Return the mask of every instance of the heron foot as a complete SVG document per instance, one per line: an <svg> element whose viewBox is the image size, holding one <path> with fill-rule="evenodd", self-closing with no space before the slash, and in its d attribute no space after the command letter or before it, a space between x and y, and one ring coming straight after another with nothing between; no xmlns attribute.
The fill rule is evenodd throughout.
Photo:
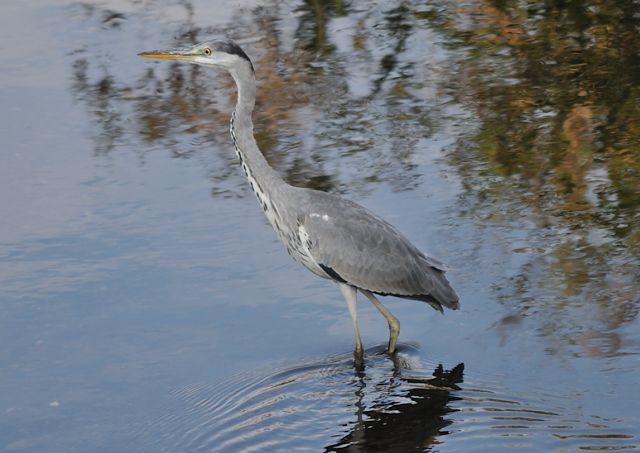
<svg viewBox="0 0 640 453"><path fill-rule="evenodd" d="M395 353L396 345L400 330L400 322L370 291L362 290L361 291L379 311L387 321L389 329L389 340L387 353L391 354Z"/></svg>
<svg viewBox="0 0 640 453"><path fill-rule="evenodd" d="M400 329L400 323L395 317L391 316L388 319L389 332L390 334L387 353L391 354L395 353L396 349L397 341L399 335Z"/></svg>
<svg viewBox="0 0 640 453"><path fill-rule="evenodd" d="M357 348L357 346L353 353L354 357L354 366L357 371L363 371L364 369L364 353L362 348Z"/></svg>

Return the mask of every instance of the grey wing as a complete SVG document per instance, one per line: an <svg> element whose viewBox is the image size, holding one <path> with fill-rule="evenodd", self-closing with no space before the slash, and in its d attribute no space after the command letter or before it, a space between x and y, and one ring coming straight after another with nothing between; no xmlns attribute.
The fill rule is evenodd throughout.
<svg viewBox="0 0 640 453"><path fill-rule="evenodd" d="M458 308L458 298L444 275L446 268L443 263L422 253L391 225L356 203L324 193L313 194L309 210L299 221L311 239L310 250L313 258L332 278L375 293L423 300L440 310L442 306L454 309Z"/></svg>

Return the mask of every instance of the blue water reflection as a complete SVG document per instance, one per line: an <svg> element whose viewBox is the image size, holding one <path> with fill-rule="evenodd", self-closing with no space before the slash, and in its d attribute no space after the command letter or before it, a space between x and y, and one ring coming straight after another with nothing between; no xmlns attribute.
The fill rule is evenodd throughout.
<svg viewBox="0 0 640 453"><path fill-rule="evenodd" d="M0 182L0 450L29 452L227 450L265 446L334 451L381 445L449 451L525 449L536 451L637 448L640 422L635 388L638 381L640 274L637 42L637 2L447 2L415 3L255 1L236 7L223 2L162 0L151 4L114 0L104 2L8 1L1 6L0 131L3 140ZM389 300L389 306L402 322L400 364L374 347L368 351L364 374L354 371L350 351L353 339L346 307L333 286L298 269L281 248L250 194L230 146L227 121L234 101L231 80L195 67L156 65L137 59L140 50L182 44L225 35L239 39L255 61L260 83L255 133L267 159L290 183L345 194L394 223L421 248L451 264L450 278L462 297L462 311L440 317L416 302ZM386 339L385 321L362 301L359 314L365 345Z"/></svg>

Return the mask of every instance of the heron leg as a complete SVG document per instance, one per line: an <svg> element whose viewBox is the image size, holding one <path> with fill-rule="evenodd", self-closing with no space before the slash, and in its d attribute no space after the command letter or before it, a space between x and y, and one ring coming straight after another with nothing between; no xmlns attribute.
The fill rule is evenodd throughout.
<svg viewBox="0 0 640 453"><path fill-rule="evenodd" d="M356 345L355 346L355 353L356 359L362 359L363 355L363 348L358 326L357 321L357 292L356 288L350 285L342 283L339 283L338 285L342 294L346 301L352 321L353 329L354 329Z"/></svg>
<svg viewBox="0 0 640 453"><path fill-rule="evenodd" d="M370 292L365 290L360 290L373 304L380 312L384 316L388 323L390 335L389 339L388 350L389 353L393 353L395 351L397 340L400 330L400 323L396 317Z"/></svg>

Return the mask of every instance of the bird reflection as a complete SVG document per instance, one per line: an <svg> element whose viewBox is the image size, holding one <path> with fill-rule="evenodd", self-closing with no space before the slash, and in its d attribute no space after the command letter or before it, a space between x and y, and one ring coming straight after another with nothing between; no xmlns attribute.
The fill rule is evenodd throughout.
<svg viewBox="0 0 640 453"><path fill-rule="evenodd" d="M365 402L369 386L374 384L376 395L381 387L368 381L365 366L356 366L357 382L356 397L356 421L350 432L331 445L324 448L326 452L341 451L370 451L401 452L418 449L425 450L438 443L438 436L449 434L445 429L453 421L446 419L446 415L457 410L450 407L450 402L461 399L455 396L455 391L461 388L457 385L463 382L464 363L460 363L448 371L440 364L435 367L431 377L402 376L402 369L407 366L403 362L402 355L392 354L391 358L394 366L392 379L384 384L389 387L387 392L383 392L367 408Z"/></svg>

